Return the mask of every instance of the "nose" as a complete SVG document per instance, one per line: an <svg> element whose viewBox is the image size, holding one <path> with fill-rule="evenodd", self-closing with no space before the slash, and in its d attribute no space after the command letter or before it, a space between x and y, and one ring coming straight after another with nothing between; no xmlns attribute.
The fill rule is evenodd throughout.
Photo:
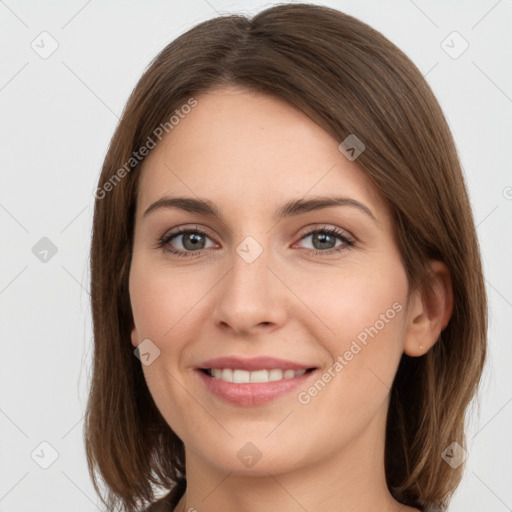
<svg viewBox="0 0 512 512"><path fill-rule="evenodd" d="M271 268L272 264L265 251L252 262L234 251L231 261L232 265L216 288L214 318L215 325L226 331L230 330L239 337L254 335L263 330L267 332L277 329L284 325L289 310L288 303L292 294L283 283L275 269Z"/></svg>

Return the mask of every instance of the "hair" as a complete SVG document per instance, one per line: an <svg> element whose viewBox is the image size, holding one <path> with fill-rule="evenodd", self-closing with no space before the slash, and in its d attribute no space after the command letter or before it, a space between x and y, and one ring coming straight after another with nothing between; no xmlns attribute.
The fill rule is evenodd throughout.
<svg viewBox="0 0 512 512"><path fill-rule="evenodd" d="M232 85L271 95L299 109L340 142L353 133L366 145L356 162L387 201L392 213L399 247L410 290L429 285L428 260L444 261L451 275L454 302L453 313L441 337L423 357L402 356L390 394L385 443L385 471L389 492L401 503L422 509L433 505L444 508L462 479L464 463L454 469L442 459L442 452L455 441L466 449L465 426L466 411L478 388L486 356L487 304L478 240L461 167L452 134L431 88L413 62L382 34L362 22L335 9L309 4L278 4L249 18L240 14L223 15L196 25L165 47L149 65L130 96L105 157L96 194L90 257L91 273L91 296L94 342L93 367L84 428L87 463L96 491L100 494L97 471L107 486L107 496L100 499L113 511L118 505L129 512L153 502L156 490L186 487L184 444L161 416L147 387L139 361L134 355L130 334L133 323L128 287L140 161L138 151L153 138L159 125L169 127L168 119L184 104L206 92Z"/></svg>

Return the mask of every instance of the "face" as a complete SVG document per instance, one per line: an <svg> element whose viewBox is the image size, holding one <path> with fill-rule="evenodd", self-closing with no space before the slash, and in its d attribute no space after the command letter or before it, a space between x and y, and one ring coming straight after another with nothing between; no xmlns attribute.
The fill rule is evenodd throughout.
<svg viewBox="0 0 512 512"><path fill-rule="evenodd" d="M369 453L375 449L376 437L383 435L390 388L404 349L408 285L396 241L389 207L363 172L338 149L339 143L307 116L279 99L237 88L224 88L198 96L196 105L147 156L140 177L130 278L130 296L134 320L132 345L144 342L145 364L141 364L150 391L164 419L185 444L188 460L195 460L227 472L279 473L352 451L359 458L354 448L362 438ZM321 208L310 200L344 198ZM190 201L170 201L184 197Z"/></svg>

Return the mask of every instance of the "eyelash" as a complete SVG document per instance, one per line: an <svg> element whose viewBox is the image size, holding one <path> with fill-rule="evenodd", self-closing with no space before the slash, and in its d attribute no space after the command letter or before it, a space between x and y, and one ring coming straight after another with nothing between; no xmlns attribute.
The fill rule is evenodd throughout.
<svg viewBox="0 0 512 512"><path fill-rule="evenodd" d="M168 235L164 235L157 243L155 247L160 248L169 253L179 257L193 257L203 254L201 253L207 249L203 249L198 251L184 251L175 249L168 245L170 241L179 236L185 234L194 233L210 238L206 232L198 228L192 229L184 229L178 228L176 231ZM345 233L337 228L331 227L326 227L313 230L308 232L299 238L302 240L313 234L322 233L333 235L340 239L344 243L332 249L324 250L306 249L312 252L313 255L319 255L324 256L338 253L351 247L356 243L351 239L347 237Z"/></svg>

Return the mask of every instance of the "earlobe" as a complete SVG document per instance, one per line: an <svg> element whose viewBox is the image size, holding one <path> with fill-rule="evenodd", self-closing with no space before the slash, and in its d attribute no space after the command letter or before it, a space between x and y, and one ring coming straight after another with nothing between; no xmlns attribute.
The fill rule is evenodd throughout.
<svg viewBox="0 0 512 512"><path fill-rule="evenodd" d="M137 347L139 344L138 338L138 334L137 330L135 326L133 326L131 333L131 342L134 347Z"/></svg>
<svg viewBox="0 0 512 512"><path fill-rule="evenodd" d="M423 356L438 340L443 329L447 326L453 311L453 292L450 273L447 266L442 262L433 259L430 263L431 271L427 282L413 293L409 303L404 344L404 352L411 357Z"/></svg>

